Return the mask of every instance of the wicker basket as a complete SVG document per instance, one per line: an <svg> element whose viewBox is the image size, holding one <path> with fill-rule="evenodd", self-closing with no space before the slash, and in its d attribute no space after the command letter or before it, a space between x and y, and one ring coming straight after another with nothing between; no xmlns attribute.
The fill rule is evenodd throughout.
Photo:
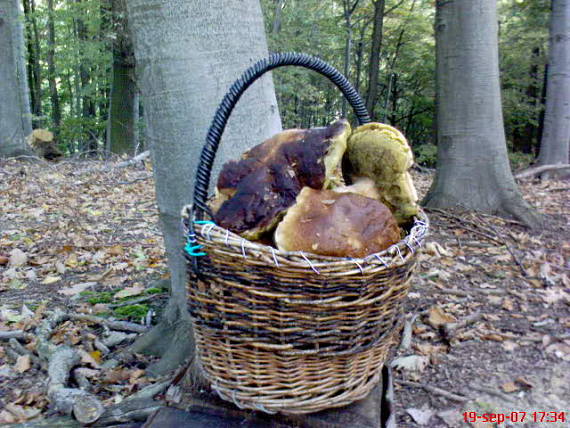
<svg viewBox="0 0 570 428"><path fill-rule="evenodd" d="M314 57L291 53L274 55L253 65L230 89L217 111L203 149L197 173L193 206L185 209L183 222L189 242L186 255L190 266L189 309L194 322L198 354L205 377L219 396L241 407L271 412L307 413L345 405L366 396L379 380L381 369L399 335L402 317L402 303L407 294L416 258L416 250L421 246L428 227L427 217L421 212L402 241L381 253L358 259L327 257L299 252L285 252L249 241L210 222L211 214L206 204L212 163L227 119L241 95L253 81L267 71L285 65L303 66L325 75L337 85L352 105L361 124L370 121L361 99L349 83L336 69Z"/></svg>

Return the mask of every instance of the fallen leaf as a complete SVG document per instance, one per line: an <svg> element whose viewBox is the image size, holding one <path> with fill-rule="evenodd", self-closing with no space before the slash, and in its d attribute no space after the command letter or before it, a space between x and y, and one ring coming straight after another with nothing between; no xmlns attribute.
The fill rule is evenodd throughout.
<svg viewBox="0 0 570 428"><path fill-rule="evenodd" d="M13 267L18 267L23 265L27 263L28 258L26 254L22 251L20 249L14 248L10 253L10 258L8 264Z"/></svg>
<svg viewBox="0 0 570 428"><path fill-rule="evenodd" d="M508 298L503 299L502 308L508 311L513 311L514 309L514 304L512 300Z"/></svg>
<svg viewBox="0 0 570 428"><path fill-rule="evenodd" d="M515 383L521 386L523 389L528 390L532 389L534 386L534 385L522 377L517 377L519 378L515 379Z"/></svg>
<svg viewBox="0 0 570 428"><path fill-rule="evenodd" d="M504 337L498 334L492 333L488 333L490 334L485 334L480 337L484 340L486 340L499 342L503 342L505 340Z"/></svg>
<svg viewBox="0 0 570 428"><path fill-rule="evenodd" d="M64 264L59 261L58 260L55 264L55 266L57 273L62 274L64 274L66 270L66 268Z"/></svg>
<svg viewBox="0 0 570 428"><path fill-rule="evenodd" d="M48 285L53 284L61 280L61 277L57 276L47 276L42 282L42 284Z"/></svg>
<svg viewBox="0 0 570 428"><path fill-rule="evenodd" d="M422 372L427 366L429 362L429 358L425 356L413 355L409 355L411 356L401 357L396 359L392 361L391 366L396 369L400 370L409 371L413 371Z"/></svg>
<svg viewBox="0 0 570 428"><path fill-rule="evenodd" d="M501 384L501 389L505 392L510 393L515 392L520 390L520 387L514 382L508 382L502 385Z"/></svg>
<svg viewBox="0 0 570 428"><path fill-rule="evenodd" d="M561 300L566 300L564 301L570 302L570 295L564 290L560 288L549 288L551 289L543 290L541 294L543 299L545 303L550 304L556 303Z"/></svg>
<svg viewBox="0 0 570 428"><path fill-rule="evenodd" d="M9 257L2 255L0 255L0 265L4 265L8 264L9 260L10 260Z"/></svg>
<svg viewBox="0 0 570 428"><path fill-rule="evenodd" d="M146 290L143 286L134 286L132 287L128 287L118 292L114 295L114 298L117 299L128 297L137 296L141 294Z"/></svg>
<svg viewBox="0 0 570 428"><path fill-rule="evenodd" d="M68 296L75 296L84 291L96 285L98 283L94 282L85 282L83 283L79 283L67 288L65 288L58 290L58 293Z"/></svg>
<svg viewBox="0 0 570 428"><path fill-rule="evenodd" d="M434 411L431 409L425 407L421 409L413 408L409 408L405 410L412 418L416 424L420 425L427 425L432 416L434 415Z"/></svg>
<svg viewBox="0 0 570 428"><path fill-rule="evenodd" d="M446 313L438 306L432 306L429 310L427 322L434 328L438 328L443 325L447 323L451 323L457 321L456 318L451 315Z"/></svg>
<svg viewBox="0 0 570 428"><path fill-rule="evenodd" d="M31 367L31 359L29 355L22 355L18 357L16 362L14 366L15 371L19 373L23 373L30 369Z"/></svg>
<svg viewBox="0 0 570 428"><path fill-rule="evenodd" d="M41 409L30 407L17 405L10 403L5 406L6 411L7 410L15 416L19 422L23 422L36 417L41 413Z"/></svg>
<svg viewBox="0 0 570 428"><path fill-rule="evenodd" d="M117 244L111 247L107 250L107 253L110 255L116 255L121 256L125 254L125 250L124 250L123 246Z"/></svg>
<svg viewBox="0 0 570 428"><path fill-rule="evenodd" d="M82 350L79 351L79 352L81 356L81 362L85 364L87 364L93 367L94 368L98 368L100 367L99 362L90 354L93 354Z"/></svg>
<svg viewBox="0 0 570 428"><path fill-rule="evenodd" d="M89 352L89 354L97 364L100 364L102 360L102 352L100 351L91 351L93 352Z"/></svg>
<svg viewBox="0 0 570 428"><path fill-rule="evenodd" d="M502 344L503 350L504 348L507 352L511 352L513 351L520 346L515 342L509 340L505 340Z"/></svg>
<svg viewBox="0 0 570 428"><path fill-rule="evenodd" d="M416 349L420 354L425 355L429 355L442 353L447 352L447 346L443 345L433 345L429 343L418 343L414 344L414 349Z"/></svg>

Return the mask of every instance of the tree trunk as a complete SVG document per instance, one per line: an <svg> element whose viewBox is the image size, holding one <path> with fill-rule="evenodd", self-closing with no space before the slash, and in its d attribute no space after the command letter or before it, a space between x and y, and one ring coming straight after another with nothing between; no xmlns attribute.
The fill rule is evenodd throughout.
<svg viewBox="0 0 570 428"><path fill-rule="evenodd" d="M286 0L275 0L275 9L273 22L272 29L272 34L276 34L280 32L282 23L282 12L285 5Z"/></svg>
<svg viewBox="0 0 570 428"><path fill-rule="evenodd" d="M343 72L345 77L350 80L350 68L352 52L353 36L353 29L352 16L360 0L354 0L354 4L351 0L343 0L343 13L345 21L345 27L346 35L344 55L344 63ZM342 117L346 117L347 113L347 101L343 96L341 107L341 111Z"/></svg>
<svg viewBox="0 0 570 428"><path fill-rule="evenodd" d="M26 21L26 29L28 57L28 78L31 100L32 121L34 128L42 128L42 110L41 71L40 59L41 55L39 39L39 35L35 13L35 0L24 0L23 2Z"/></svg>
<svg viewBox="0 0 570 428"><path fill-rule="evenodd" d="M115 36L113 46L113 71L111 91L110 109L107 138L109 151L116 154L133 154L136 146L136 128L138 124L138 100L135 79L135 63L131 37L129 31L125 31L128 27L126 12L126 0L112 0L113 25Z"/></svg>
<svg viewBox="0 0 570 428"><path fill-rule="evenodd" d="M516 126L512 133L513 150L528 154L535 154L537 127L532 121L526 118L523 124ZM529 72L529 84L526 89L525 93L526 97L526 102L534 112L538 107L539 102L538 71L538 58L540 54L540 49L536 47L532 49L532 61Z"/></svg>
<svg viewBox="0 0 570 428"><path fill-rule="evenodd" d="M55 53L55 36L54 13L54 0L47 0L48 10L48 48L47 52L48 74L48 78L52 111L52 119L55 132L58 134L61 123L61 112L58 91L56 80Z"/></svg>
<svg viewBox="0 0 570 428"><path fill-rule="evenodd" d="M81 54L80 57L79 72L81 87L81 110L84 121L83 129L88 132L83 132L83 150L92 154L97 151L97 141L90 128L90 120L96 116L96 107L93 98L93 90L90 86L91 82L91 71L89 63L89 58L85 55L86 47L88 40L87 28L84 20L82 16L84 12L81 12L80 17L76 19L77 36L79 41ZM84 0L76 0L79 5Z"/></svg>
<svg viewBox="0 0 570 428"><path fill-rule="evenodd" d="M374 17L372 43L368 69L368 88L366 102L367 109L371 116L372 120L376 120L376 116L374 112L378 97L378 81L380 61L380 54L382 45L384 13L385 7L385 0L374 0Z"/></svg>
<svg viewBox="0 0 570 428"><path fill-rule="evenodd" d="M424 202L429 207L447 208L454 207L513 216L531 226L539 226L539 218L523 199L516 185L509 166L503 122L499 77L496 0L449 1L437 0L436 5L436 44L438 161L436 178Z"/></svg>
<svg viewBox="0 0 570 428"><path fill-rule="evenodd" d="M570 0L553 0L550 28L548 81L547 85L546 108L543 133L538 161L538 165L567 164L569 160L570 128Z"/></svg>
<svg viewBox="0 0 570 428"><path fill-rule="evenodd" d="M24 33L20 14L19 0L0 0L0 145L0 157L8 157L29 154L29 149L25 141L32 130L28 83L26 78Z"/></svg>
<svg viewBox="0 0 570 428"><path fill-rule="evenodd" d="M145 110L146 132L153 160L157 198L171 277L171 298L162 323L134 346L135 350L156 351L164 356L151 370L157 373L172 369L192 354L191 329L186 307L186 265L182 251L184 240L180 230L180 213L183 206L191 201L193 182L201 149L214 112L231 83L252 63L268 55L261 10L258 0L245 0L238 2L227 0L127 0L128 16L132 32L138 80ZM222 162L239 157L242 152L280 130L281 125L271 77L267 75L253 85L239 103L229 123L221 143L212 177L217 177Z"/></svg>

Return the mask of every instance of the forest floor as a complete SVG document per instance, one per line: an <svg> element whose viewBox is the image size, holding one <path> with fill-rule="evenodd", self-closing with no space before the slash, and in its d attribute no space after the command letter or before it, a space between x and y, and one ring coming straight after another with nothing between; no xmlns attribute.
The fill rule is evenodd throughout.
<svg viewBox="0 0 570 428"><path fill-rule="evenodd" d="M0 160L0 424L18 422L53 416L58 412L49 406L47 391L54 368L38 357L47 343L70 346L77 357L69 379L60 380L66 387L88 390L110 408L140 397L164 394L163 379L151 379L144 372L151 358L124 352L135 337L154 323L167 294L160 286L168 277L160 233L150 164L141 164L119 169L108 163L69 160L55 164ZM411 341L404 340L393 363L398 427L491 427L497 425L481 421L465 422L463 412L517 416L525 422L506 421L500 426L555 427L569 426L570 412L570 183L558 181L537 182L525 181L520 184L526 199L546 215L545 230L531 233L516 222L486 215L430 210L431 230L408 301L407 324ZM416 173L414 179L423 195L431 183L432 175ZM54 321L53 312L59 309L65 314ZM110 315L125 323L108 322ZM561 412L565 412L566 422L561 421Z"/></svg>

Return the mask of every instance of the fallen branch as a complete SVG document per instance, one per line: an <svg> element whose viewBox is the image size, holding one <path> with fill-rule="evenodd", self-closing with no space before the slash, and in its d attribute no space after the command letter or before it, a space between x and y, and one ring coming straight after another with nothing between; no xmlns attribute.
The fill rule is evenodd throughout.
<svg viewBox="0 0 570 428"><path fill-rule="evenodd" d="M565 170L570 168L570 164L560 164L556 165L546 165L527 169L515 174L515 179L521 179L534 177L541 174L545 172Z"/></svg>
<svg viewBox="0 0 570 428"><path fill-rule="evenodd" d="M77 314L70 314L69 319L76 321L83 321L96 324L102 325L114 330L142 333L148 331L148 327L142 325L129 322L125 321L121 321L111 320L91 315Z"/></svg>
<svg viewBox="0 0 570 428"><path fill-rule="evenodd" d="M402 380L396 380L396 383L406 386L423 389L428 392L433 394L438 395L453 401L460 402L466 402L472 399L471 398L449 392L440 388L420 383Z"/></svg>
<svg viewBox="0 0 570 428"><path fill-rule="evenodd" d="M150 156L150 151L145 151L129 160L118 163L112 167L115 168L120 168L127 167L131 165L135 164L138 162L142 162L142 161Z"/></svg>
<svg viewBox="0 0 570 428"><path fill-rule="evenodd" d="M411 318L406 320L405 323L402 335L402 337L399 349L401 351L406 351L411 347L412 333L413 325L420 314L414 314Z"/></svg>
<svg viewBox="0 0 570 428"><path fill-rule="evenodd" d="M0 331L0 340L19 339L25 339L30 334L27 334L21 330L10 330L6 331Z"/></svg>
<svg viewBox="0 0 570 428"><path fill-rule="evenodd" d="M10 346L17 352L21 355L25 355L29 356L31 361L35 364L39 366L42 366L41 361L35 354L27 349L21 344L17 341L18 340L13 338L9 340L9 342Z"/></svg>
<svg viewBox="0 0 570 428"><path fill-rule="evenodd" d="M483 393L502 399L502 400L511 402L515 400L514 399L496 390L496 389L484 387L476 385L471 385L471 389Z"/></svg>
<svg viewBox="0 0 570 428"><path fill-rule="evenodd" d="M146 399L142 399L126 400L116 405L108 407L105 411L102 416L97 422L98 426L114 425L124 423L131 423L134 421L144 421L154 412L164 405L158 402L148 398Z"/></svg>

